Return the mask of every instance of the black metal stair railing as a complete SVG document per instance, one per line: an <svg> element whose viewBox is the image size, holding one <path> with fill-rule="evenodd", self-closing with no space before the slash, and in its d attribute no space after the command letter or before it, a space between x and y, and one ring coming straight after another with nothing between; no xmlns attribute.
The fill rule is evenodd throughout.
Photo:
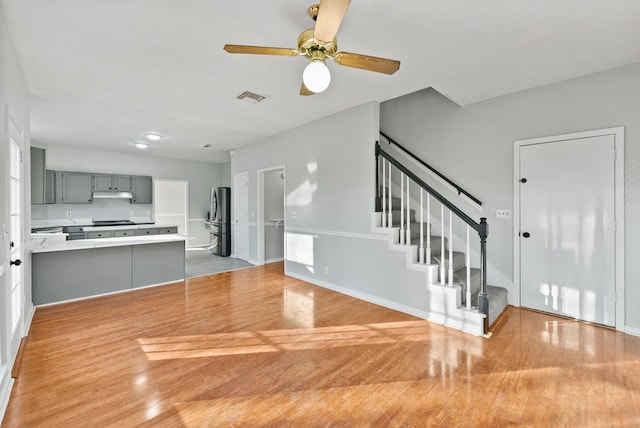
<svg viewBox="0 0 640 428"><path fill-rule="evenodd" d="M484 216L477 222L457 207L451 202L426 183L408 168L399 161L390 153L382 148L379 142L375 143L375 156L376 168L375 179L376 185L375 208L375 212L383 212L383 199L381 195L382 186L380 184L381 157L389 163L389 177L391 174L390 170L392 165L405 175L421 188L438 201L452 213L477 232L480 240L480 290L478 294L478 311L485 315L484 322L484 332L487 333L489 328L489 303L487 289L487 273L486 242L488 235L488 224Z"/></svg>
<svg viewBox="0 0 640 428"><path fill-rule="evenodd" d="M458 185L439 171L418 157L406 148L386 134L380 130L380 135L388 141L390 145L395 145L412 158L423 166L428 169L443 180L450 185L455 188L459 195L464 195L471 200L477 204L481 206L482 202L477 198L472 195L467 191Z"/></svg>

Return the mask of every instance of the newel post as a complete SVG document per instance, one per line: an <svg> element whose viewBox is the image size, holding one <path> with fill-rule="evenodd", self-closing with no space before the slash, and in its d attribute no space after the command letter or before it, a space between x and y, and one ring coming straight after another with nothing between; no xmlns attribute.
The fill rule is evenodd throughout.
<svg viewBox="0 0 640 428"><path fill-rule="evenodd" d="M488 226L486 218L482 217L480 221L480 226L478 230L480 241L481 287L478 296L478 306L479 312L485 315L484 324L484 334L488 333L489 325L489 303L487 291L487 272L486 241L488 234Z"/></svg>
<svg viewBox="0 0 640 428"><path fill-rule="evenodd" d="M382 206L380 194L381 189L380 186L380 176L379 178L380 170L380 164L379 160L380 152L380 146L378 141L376 141L375 146L375 212L382 212Z"/></svg>

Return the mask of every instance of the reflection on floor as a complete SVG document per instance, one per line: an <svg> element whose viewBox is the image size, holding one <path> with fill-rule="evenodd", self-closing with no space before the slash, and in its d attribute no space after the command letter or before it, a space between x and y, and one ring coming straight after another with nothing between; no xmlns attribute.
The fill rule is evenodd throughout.
<svg viewBox="0 0 640 428"><path fill-rule="evenodd" d="M243 260L229 257L222 257L211 254L207 247L198 247L196 248L186 248L186 255L185 276L188 278L223 272L252 267L253 265Z"/></svg>

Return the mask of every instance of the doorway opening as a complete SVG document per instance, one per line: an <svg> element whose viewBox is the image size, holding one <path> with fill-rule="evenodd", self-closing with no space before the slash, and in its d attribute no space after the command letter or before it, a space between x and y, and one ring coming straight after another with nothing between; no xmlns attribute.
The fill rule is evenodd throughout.
<svg viewBox="0 0 640 428"><path fill-rule="evenodd" d="M281 165L258 170L258 198L257 205L258 209L257 258L258 265L284 260L286 250L284 236L286 213L285 193L286 183L285 167Z"/></svg>

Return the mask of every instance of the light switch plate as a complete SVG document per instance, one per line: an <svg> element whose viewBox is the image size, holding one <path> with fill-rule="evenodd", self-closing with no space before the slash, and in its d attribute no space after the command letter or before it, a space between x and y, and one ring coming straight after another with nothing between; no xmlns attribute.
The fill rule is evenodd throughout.
<svg viewBox="0 0 640 428"><path fill-rule="evenodd" d="M512 213L511 209L496 209L496 218L501 219L508 219L512 217Z"/></svg>

